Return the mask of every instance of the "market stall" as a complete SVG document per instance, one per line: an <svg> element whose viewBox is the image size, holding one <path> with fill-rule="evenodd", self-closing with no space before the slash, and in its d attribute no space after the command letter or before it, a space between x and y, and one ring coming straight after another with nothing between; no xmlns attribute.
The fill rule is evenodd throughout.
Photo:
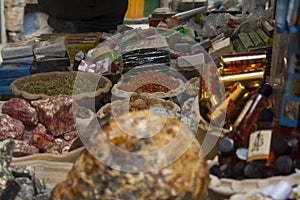
<svg viewBox="0 0 300 200"><path fill-rule="evenodd" d="M1 168L0 199L188 199L299 199L300 141L299 131L300 113L298 85L299 1L251 1L247 4L243 1L177 1L167 1L166 6L154 10L147 20L147 28L132 28L124 24L116 33L55 33L43 34L21 41L2 44L1 53L2 59L0 73L1 114L0 119L0 156Z"/></svg>

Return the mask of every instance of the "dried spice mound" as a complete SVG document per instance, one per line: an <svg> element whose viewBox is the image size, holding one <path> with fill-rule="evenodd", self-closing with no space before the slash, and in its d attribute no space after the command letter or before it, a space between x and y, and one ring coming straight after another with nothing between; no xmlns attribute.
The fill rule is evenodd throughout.
<svg viewBox="0 0 300 200"><path fill-rule="evenodd" d="M103 131L97 135L90 149L81 155L74 165L72 169L68 174L66 180L58 184L52 192L51 200L78 199L93 199L97 200L106 199L203 199L206 194L209 181L209 176L207 164L204 159L200 156L201 152L199 144L196 140L192 140L187 146L185 138L193 134L181 122L173 118L156 115L144 110L129 113L116 119L110 119L109 125L103 127ZM108 140L113 144L119 148L128 152L141 153L153 152L169 144L176 136L178 144L184 150L182 155L168 164L160 168L156 168L147 172L130 173L125 171L120 171L106 165L94 158L112 159L115 161L121 161L122 165L119 167L124 167L122 161L139 168L147 168L164 161L178 150L171 149L159 155L159 159L155 156L147 156L137 159L129 160L131 156L122 156L116 152L112 146L102 141ZM159 133L151 137L139 139L136 136L145 132L145 127L149 131L157 130L157 125L161 123L164 120L164 126L160 129ZM128 129L133 136L123 132L123 128ZM150 117L154 117L152 123L145 123ZM122 123L124 126L120 129L117 123ZM134 122L134 126L128 122ZM101 151L98 147L102 147ZM89 153L93 151L93 155Z"/></svg>
<svg viewBox="0 0 300 200"><path fill-rule="evenodd" d="M0 141L10 138L17 139L21 138L23 136L23 132L25 128L22 122L21 121L11 117L9 115L5 114L1 114L0 117Z"/></svg>
<svg viewBox="0 0 300 200"><path fill-rule="evenodd" d="M129 92L145 93L166 92L173 90L175 90L179 85L178 81L170 77L164 73L163 72L155 71L148 71L139 74L133 77L127 82L123 82L117 87L121 90Z"/></svg>
<svg viewBox="0 0 300 200"><path fill-rule="evenodd" d="M52 135L56 137L57 136L63 135L65 133L72 131L76 129L76 126L74 120L74 116L76 112L76 106L73 106L73 100L71 96L59 95L60 96L55 96L45 99L38 100L34 101L31 101L32 106L37 110L38 114L39 121L43 124Z"/></svg>
<svg viewBox="0 0 300 200"><path fill-rule="evenodd" d="M44 94L50 96L58 95L61 94L65 95L80 94L86 92L93 92L101 87L101 80L96 89L94 87L95 83L88 77L79 76L81 77L76 79L77 75L74 73L69 73L67 74L63 74L52 77L48 80L42 80L28 81L21 84L20 85L18 89L22 91L25 91L32 94Z"/></svg>
<svg viewBox="0 0 300 200"><path fill-rule="evenodd" d="M136 89L135 92L140 93L148 93L163 92L168 92L169 90L168 88L162 85L157 84L153 83L153 85L151 82L150 84L146 84Z"/></svg>
<svg viewBox="0 0 300 200"><path fill-rule="evenodd" d="M38 123L38 116L36 111L26 100L18 98L11 98L3 104L2 109L2 113L7 114L12 117L21 121L25 124L30 125L37 125Z"/></svg>

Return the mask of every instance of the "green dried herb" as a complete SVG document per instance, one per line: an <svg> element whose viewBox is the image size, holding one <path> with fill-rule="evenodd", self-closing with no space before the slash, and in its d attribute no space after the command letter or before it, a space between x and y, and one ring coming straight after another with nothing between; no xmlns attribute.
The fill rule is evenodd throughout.
<svg viewBox="0 0 300 200"><path fill-rule="evenodd" d="M93 92L98 89L102 87L101 80L98 84L96 90L95 88L95 84L90 78L86 77L81 77L78 79L76 79L76 74L73 74L69 73L71 74L58 75L48 80L42 80L30 81L26 82L19 86L19 89L27 92L33 94L44 94L50 96L62 94L67 95L78 94L86 92Z"/></svg>

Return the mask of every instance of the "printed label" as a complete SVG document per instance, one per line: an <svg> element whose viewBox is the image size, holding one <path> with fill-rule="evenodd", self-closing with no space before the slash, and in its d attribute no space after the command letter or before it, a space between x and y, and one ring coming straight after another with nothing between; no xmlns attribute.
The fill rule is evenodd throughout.
<svg viewBox="0 0 300 200"><path fill-rule="evenodd" d="M260 159L267 159L269 155L271 146L272 131L270 130L260 130L262 131L257 131L251 134L249 139L248 154L247 162Z"/></svg>

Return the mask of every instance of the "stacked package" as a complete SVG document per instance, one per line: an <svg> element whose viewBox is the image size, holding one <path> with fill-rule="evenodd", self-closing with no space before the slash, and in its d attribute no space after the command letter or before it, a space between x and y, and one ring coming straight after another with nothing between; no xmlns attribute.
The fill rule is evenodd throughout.
<svg viewBox="0 0 300 200"><path fill-rule="evenodd" d="M24 41L12 43L8 43L4 45L1 51L2 61L0 65L0 93L1 95L6 94L11 94L11 90L9 88L11 82L20 77L30 75L31 66L32 66L34 59L33 52L34 40L29 40L31 41Z"/></svg>
<svg viewBox="0 0 300 200"><path fill-rule="evenodd" d="M34 52L35 60L36 60L34 68L34 72L39 72L60 71L65 71L68 69L66 68L70 66L70 61L67 50L66 45L65 37L61 36L62 37L53 38L43 41L39 41L33 51Z"/></svg>
<svg viewBox="0 0 300 200"><path fill-rule="evenodd" d="M71 64L74 61L76 53L80 51L87 51L93 48L98 44L100 40L101 34L100 32L97 32L93 33L63 33L47 34L43 34L39 36L40 40L42 40L42 41L56 38L61 37L65 37L65 40L66 46L70 60Z"/></svg>

